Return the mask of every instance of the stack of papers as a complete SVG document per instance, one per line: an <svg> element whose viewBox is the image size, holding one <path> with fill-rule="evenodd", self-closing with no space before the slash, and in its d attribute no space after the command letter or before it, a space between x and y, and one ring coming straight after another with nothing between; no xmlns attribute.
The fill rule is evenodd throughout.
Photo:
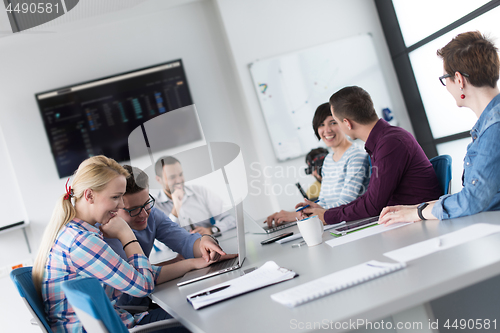
<svg viewBox="0 0 500 333"><path fill-rule="evenodd" d="M261 267L243 276L205 289L187 296L187 299L196 310L233 297L258 289L274 284L294 278L297 274L290 270L280 267L273 261L268 261Z"/></svg>

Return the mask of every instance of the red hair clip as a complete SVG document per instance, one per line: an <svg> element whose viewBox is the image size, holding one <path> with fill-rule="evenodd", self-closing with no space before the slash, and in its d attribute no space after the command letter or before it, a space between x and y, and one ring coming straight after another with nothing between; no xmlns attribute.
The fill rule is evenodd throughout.
<svg viewBox="0 0 500 333"><path fill-rule="evenodd" d="M68 189L68 186L67 186L70 179L69 177L68 179L65 186L66 190L66 193L63 199L66 200L70 199L73 195L72 190L70 185Z"/></svg>

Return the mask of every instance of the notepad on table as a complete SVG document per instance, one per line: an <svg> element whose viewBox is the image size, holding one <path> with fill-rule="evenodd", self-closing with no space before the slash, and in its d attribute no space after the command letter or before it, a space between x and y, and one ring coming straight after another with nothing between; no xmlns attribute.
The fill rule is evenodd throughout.
<svg viewBox="0 0 500 333"><path fill-rule="evenodd" d="M198 292L188 295L187 299L196 310L219 302L245 293L271 285L294 278L297 274L290 270L280 267L273 261L268 261L259 268L238 278L201 290Z"/></svg>
<svg viewBox="0 0 500 333"><path fill-rule="evenodd" d="M407 264L403 263L386 263L373 260L368 262L339 271L303 284L283 291L272 295L271 298L275 301L289 307L293 307L350 287L376 278L404 268Z"/></svg>

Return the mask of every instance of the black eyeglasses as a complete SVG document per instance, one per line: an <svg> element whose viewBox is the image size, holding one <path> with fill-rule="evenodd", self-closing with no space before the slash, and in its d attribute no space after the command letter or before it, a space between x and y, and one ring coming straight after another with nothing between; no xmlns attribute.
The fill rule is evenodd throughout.
<svg viewBox="0 0 500 333"><path fill-rule="evenodd" d="M155 199L149 194L150 200L143 205L132 209L129 209L123 208L123 210L127 211L131 217L134 217L140 214L143 209L147 212L148 212L151 210L155 203Z"/></svg>
<svg viewBox="0 0 500 333"><path fill-rule="evenodd" d="M455 76L450 74L446 74L441 76L440 75L439 79L443 86L446 86L446 80L444 79ZM459 72L459 73L465 77L469 77L469 75L468 74Z"/></svg>

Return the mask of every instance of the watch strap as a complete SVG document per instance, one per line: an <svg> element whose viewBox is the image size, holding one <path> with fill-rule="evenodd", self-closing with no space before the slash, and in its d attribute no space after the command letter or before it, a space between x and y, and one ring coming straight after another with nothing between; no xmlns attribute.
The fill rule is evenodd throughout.
<svg viewBox="0 0 500 333"><path fill-rule="evenodd" d="M417 213L420 219L422 220L426 220L427 219L423 216L422 212L429 204L426 202L422 203L417 207Z"/></svg>

